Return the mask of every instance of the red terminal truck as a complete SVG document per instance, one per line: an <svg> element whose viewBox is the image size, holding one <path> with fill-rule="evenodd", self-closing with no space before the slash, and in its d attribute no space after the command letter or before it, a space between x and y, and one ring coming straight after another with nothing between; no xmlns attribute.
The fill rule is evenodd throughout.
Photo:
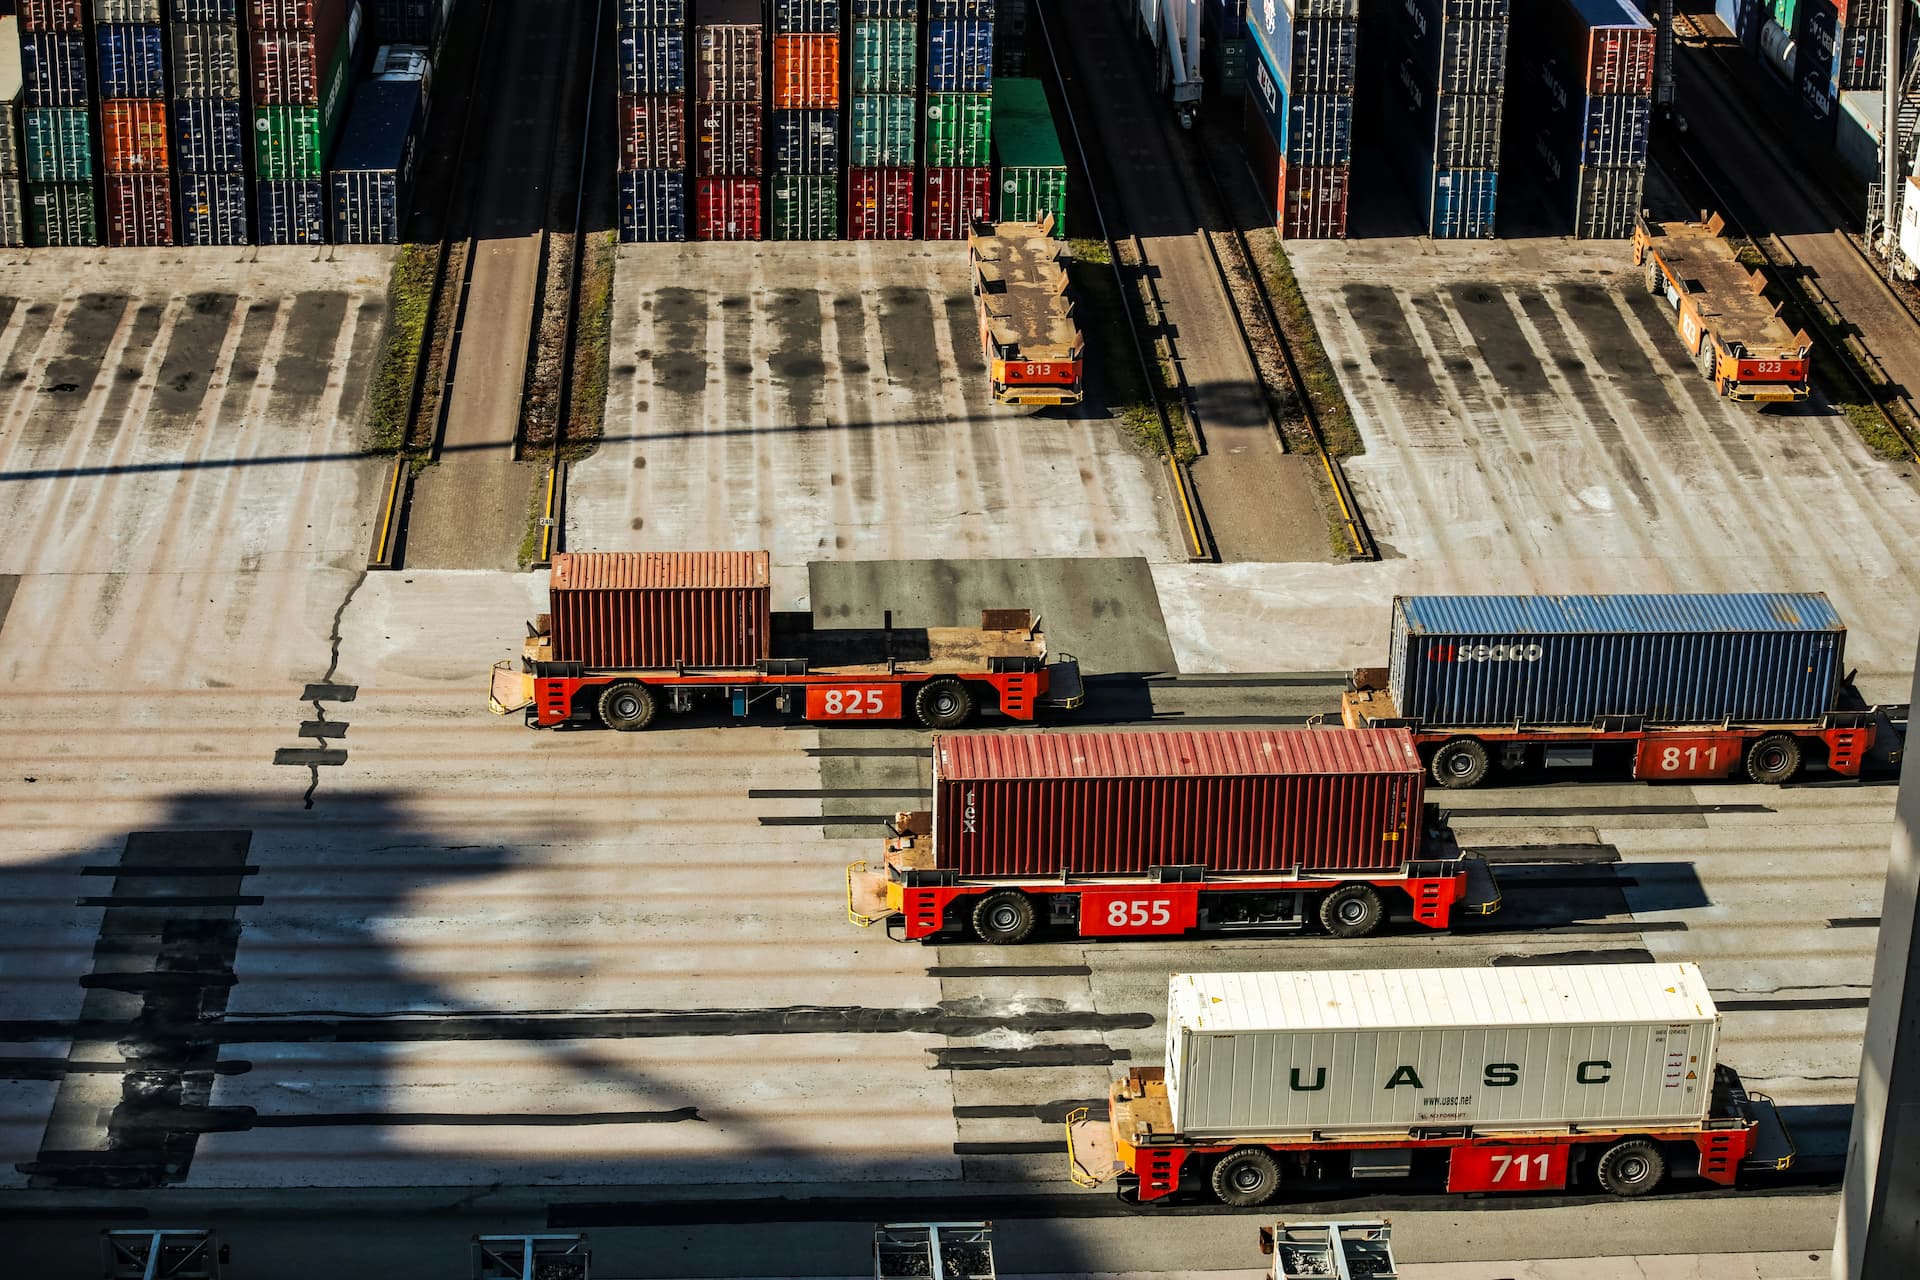
<svg viewBox="0 0 1920 1280"><path fill-rule="evenodd" d="M1084 937L1179 935L1197 931L1320 929L1339 939L1366 936L1396 913L1430 929L1446 929L1458 914L1491 914L1501 899L1486 862L1462 856L1441 816L1424 804L1422 763L1405 731L1249 731L942 735L934 738L932 810L898 814L880 867L854 863L847 874L849 919L863 926L885 920L890 935L921 941L970 931L985 943L1018 944L1043 923L1071 925Z"/></svg>
<svg viewBox="0 0 1920 1280"><path fill-rule="evenodd" d="M1478 786L1496 768L1589 767L1608 755L1631 760L1636 779L1683 781L1723 778L1742 770L1754 782L1784 784L1813 762L1840 776L1857 777L1875 740L1882 709L1865 705L1844 678L1845 627L1823 594L1754 593L1714 595L1516 596L1424 596L1395 598L1387 667L1355 670L1341 704L1346 727L1408 728L1438 785L1453 788Z"/></svg>
<svg viewBox="0 0 1920 1280"><path fill-rule="evenodd" d="M1052 236L1053 220L1050 214L1039 223L976 222L969 233L969 255L982 345L994 399L1003 403L1043 407L1078 403L1083 399L1084 344L1067 290L1063 243Z"/></svg>
<svg viewBox="0 0 1920 1280"><path fill-rule="evenodd" d="M1319 1181L1441 1179L1450 1192L1560 1191L1591 1186L1621 1196L1645 1195L1673 1176L1733 1186L1741 1175L1782 1171L1794 1162L1794 1144L1770 1099L1745 1087L1736 1070L1717 1061L1719 1015L1696 964L1588 965L1569 966L1172 975L1163 1068L1134 1068L1111 1088L1106 1118L1075 1110L1066 1122L1070 1174L1081 1186L1116 1181L1122 1197L1152 1204L1192 1191L1240 1208L1266 1204L1284 1187Z"/></svg>
<svg viewBox="0 0 1920 1280"><path fill-rule="evenodd" d="M704 700L726 701L741 718L763 704L816 722L894 722L911 716L930 728L955 728L989 709L1016 721L1031 722L1044 707L1075 708L1084 697L1077 659L1048 652L1044 634L1027 610L987 610L980 627L896 628L866 629L818 629L770 611L770 560L766 552L556 554L550 572L549 612L530 623L519 670L504 660L494 666L488 707L499 715L523 710L530 727L597 722L618 730L643 730L663 711L685 712Z"/></svg>
<svg viewBox="0 0 1920 1280"><path fill-rule="evenodd" d="M1703 213L1701 222L1654 222L1638 215L1633 236L1633 262L1644 269L1647 292L1664 299L1675 313L1675 327L1700 370L1723 398L1765 402L1789 402L1804 399L1810 394L1810 337L1803 331L1791 331L1779 317L1779 306L1765 299L1766 278L1742 265L1724 235L1725 221L1716 213L1710 219Z"/></svg>

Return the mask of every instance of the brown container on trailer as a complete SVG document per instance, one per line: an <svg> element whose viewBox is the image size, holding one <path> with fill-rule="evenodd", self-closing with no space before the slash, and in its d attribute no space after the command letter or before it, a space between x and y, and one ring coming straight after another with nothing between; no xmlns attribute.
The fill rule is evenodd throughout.
<svg viewBox="0 0 1920 1280"><path fill-rule="evenodd" d="M1144 876L1157 866L1201 866L1213 873L1398 870L1419 856L1424 776L1420 759L1407 730L1323 730L937 736L934 742L933 850L939 868L977 877Z"/></svg>
<svg viewBox="0 0 1920 1280"><path fill-rule="evenodd" d="M560 553L553 558L550 576L552 659L599 669L665 669L680 666L750 668L769 655L771 633L769 555L763 552L632 552Z"/></svg>
<svg viewBox="0 0 1920 1280"><path fill-rule="evenodd" d="M113 99L101 103L100 120L104 166L107 174L121 174L164 171L170 167L166 102L146 99Z"/></svg>

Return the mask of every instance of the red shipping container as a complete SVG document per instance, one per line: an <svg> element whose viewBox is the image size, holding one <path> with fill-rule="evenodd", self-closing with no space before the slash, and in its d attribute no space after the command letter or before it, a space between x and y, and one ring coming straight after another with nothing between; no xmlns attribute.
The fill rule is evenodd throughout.
<svg viewBox="0 0 1920 1280"><path fill-rule="evenodd" d="M254 105L318 105L322 83L339 43L345 34L346 10L331 6L320 10L321 27L314 30L257 30L251 35Z"/></svg>
<svg viewBox="0 0 1920 1280"><path fill-rule="evenodd" d="M1156 867L1203 867L1214 873L1280 873L1401 869L1419 856L1424 827L1422 764L1407 730L1324 730L944 735L935 738L932 828L936 866L969 877L1146 876Z"/></svg>
<svg viewBox="0 0 1920 1280"><path fill-rule="evenodd" d="M114 247L151 247L173 245L174 239L170 175L163 173L109 175L105 180L105 209L106 243Z"/></svg>
<svg viewBox="0 0 1920 1280"><path fill-rule="evenodd" d="M769 554L765 551L696 553L651 552L561 553L552 558L549 599L554 661L580 662L595 669L662 669L680 665L747 669L768 656L771 643Z"/></svg>
<svg viewBox="0 0 1920 1280"><path fill-rule="evenodd" d="M1284 239L1343 239L1347 237L1350 165L1311 167L1286 165L1266 123L1249 99L1243 107L1243 144L1264 198L1271 202L1275 223Z"/></svg>
<svg viewBox="0 0 1920 1280"><path fill-rule="evenodd" d="M773 76L774 105L778 108L808 109L817 108L836 108L840 105L839 82L839 39L837 35L810 35L777 36L774 41Z"/></svg>
<svg viewBox="0 0 1920 1280"><path fill-rule="evenodd" d="M696 30L697 97L705 101L736 101L761 102L765 97L762 72L764 45L763 29L760 25L728 24L698 26Z"/></svg>
<svg viewBox="0 0 1920 1280"><path fill-rule="evenodd" d="M344 10L352 0L247 0L247 26L252 31L313 29L316 25L316 11L331 7Z"/></svg>
<svg viewBox="0 0 1920 1280"><path fill-rule="evenodd" d="M21 31L36 33L80 33L84 28L86 0L21 0L17 12Z"/></svg>
<svg viewBox="0 0 1920 1280"><path fill-rule="evenodd" d="M966 238L975 219L990 219L993 193L990 168L930 168L925 171L926 213L923 238L930 240L957 240Z"/></svg>
<svg viewBox="0 0 1920 1280"><path fill-rule="evenodd" d="M138 99L117 99L102 102L100 120L104 169L109 174L166 171L169 167L169 138L166 102Z"/></svg>
<svg viewBox="0 0 1920 1280"><path fill-rule="evenodd" d="M738 177L703 177L696 180L696 237L703 240L728 241L756 241L764 238L762 226L762 183L758 178Z"/></svg>
<svg viewBox="0 0 1920 1280"><path fill-rule="evenodd" d="M914 238L915 212L914 170L909 168L856 168L848 170L848 240L909 240Z"/></svg>
<svg viewBox="0 0 1920 1280"><path fill-rule="evenodd" d="M622 170L657 169L679 169L684 167L686 152L686 122L685 99L678 97L621 95L617 102Z"/></svg>
<svg viewBox="0 0 1920 1280"><path fill-rule="evenodd" d="M764 172L763 156L764 112L761 104L752 102L701 102L696 105L695 143L696 174L700 176L757 176Z"/></svg>

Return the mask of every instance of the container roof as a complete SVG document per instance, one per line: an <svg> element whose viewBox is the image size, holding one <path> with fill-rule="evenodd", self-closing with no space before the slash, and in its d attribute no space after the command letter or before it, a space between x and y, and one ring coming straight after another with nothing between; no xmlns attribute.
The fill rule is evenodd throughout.
<svg viewBox="0 0 1920 1280"><path fill-rule="evenodd" d="M744 552L604 552L560 553L553 557L550 574L550 590L631 590L691 588L767 588L770 582L769 553L764 551Z"/></svg>
<svg viewBox="0 0 1920 1280"><path fill-rule="evenodd" d="M1547 634L1669 634L1676 633L1845 631L1843 623L1823 593L1747 593L1743 594L1676 594L1399 597L1396 602L1414 635Z"/></svg>
<svg viewBox="0 0 1920 1280"><path fill-rule="evenodd" d="M946 780L1143 778L1147 777L1283 776L1309 774L1420 773L1422 766L1407 730L1356 730L1330 729L1311 730L941 735L934 740L935 774Z"/></svg>
<svg viewBox="0 0 1920 1280"><path fill-rule="evenodd" d="M1718 1016L1714 1003L1697 964L1601 964L1533 967L1175 974L1170 977L1170 1016L1188 1030L1209 1033L1255 1031L1451 1027L1484 1028L1555 1023L1691 1022Z"/></svg>

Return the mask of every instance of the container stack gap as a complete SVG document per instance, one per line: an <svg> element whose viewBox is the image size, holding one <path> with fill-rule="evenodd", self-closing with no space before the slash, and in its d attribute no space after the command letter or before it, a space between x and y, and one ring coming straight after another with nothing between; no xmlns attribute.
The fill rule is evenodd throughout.
<svg viewBox="0 0 1920 1280"><path fill-rule="evenodd" d="M28 240L32 246L94 246L100 243L92 132L86 0L28 0L19 7L22 88L22 124Z"/></svg>
<svg viewBox="0 0 1920 1280"><path fill-rule="evenodd" d="M764 239L766 92L768 43L760 0L695 0L694 64L695 235L702 240L749 241Z"/></svg>
<svg viewBox="0 0 1920 1280"><path fill-rule="evenodd" d="M842 101L842 0L773 0L773 70L771 194L772 240L834 240L840 236L840 112Z"/></svg>
<svg viewBox="0 0 1920 1280"><path fill-rule="evenodd" d="M258 238L262 244L320 244L328 239L327 166L347 115L362 24L358 0L246 0L251 45Z"/></svg>
<svg viewBox="0 0 1920 1280"><path fill-rule="evenodd" d="M1357 66L1359 0L1251 0L1249 15L1255 50L1242 114L1247 153L1283 237L1309 239L1345 238L1347 234L1355 86Z"/></svg>
<svg viewBox="0 0 1920 1280"><path fill-rule="evenodd" d="M174 166L178 176L177 234L180 244L233 246L249 244L247 153L250 121L245 105L246 55L238 0L167 0L171 62L170 99Z"/></svg>
<svg viewBox="0 0 1920 1280"><path fill-rule="evenodd" d="M623 243L678 242L689 239L687 167L690 63L687 53L687 0L617 0L617 95L619 237Z"/></svg>

